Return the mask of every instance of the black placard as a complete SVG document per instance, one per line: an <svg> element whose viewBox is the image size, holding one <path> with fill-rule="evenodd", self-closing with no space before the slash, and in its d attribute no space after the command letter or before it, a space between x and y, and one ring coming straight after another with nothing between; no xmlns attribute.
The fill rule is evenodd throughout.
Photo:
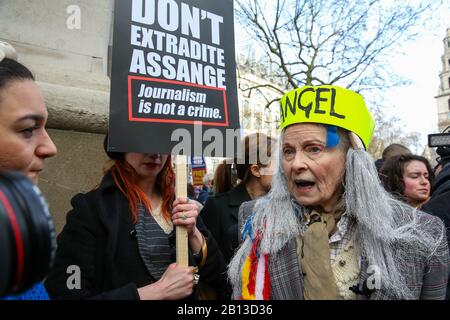
<svg viewBox="0 0 450 320"><path fill-rule="evenodd" d="M194 141L197 145L201 139L202 151L211 141L203 141L203 134L198 134L199 130L194 130L194 124L202 123L202 133L213 128L218 129L225 140L227 129L239 129L239 117L237 97L234 40L233 1L229 0L204 1L200 0L122 0L115 2L114 30L108 150L112 151L129 152L153 152L169 154L181 140L171 141L172 133L177 129L186 129L190 134L190 150L183 150L188 154L198 154L199 148L194 149ZM215 156L225 155L225 142L222 150L215 150Z"/></svg>

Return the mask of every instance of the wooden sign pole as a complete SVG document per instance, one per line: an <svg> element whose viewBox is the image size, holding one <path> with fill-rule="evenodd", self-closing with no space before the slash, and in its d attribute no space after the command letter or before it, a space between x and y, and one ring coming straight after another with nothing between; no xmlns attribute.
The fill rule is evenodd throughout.
<svg viewBox="0 0 450 320"><path fill-rule="evenodd" d="M184 155L176 155L175 158L176 189L176 197L187 197L187 157ZM176 262L178 266L189 266L188 253L188 237L187 228L178 226L176 228Z"/></svg>

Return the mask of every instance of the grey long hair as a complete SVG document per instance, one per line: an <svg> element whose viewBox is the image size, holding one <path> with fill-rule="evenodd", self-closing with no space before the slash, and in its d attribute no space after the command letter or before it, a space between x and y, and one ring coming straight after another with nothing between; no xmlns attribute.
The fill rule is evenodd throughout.
<svg viewBox="0 0 450 320"><path fill-rule="evenodd" d="M413 255L426 261L430 257L436 254L439 245L445 242L445 228L433 219L426 218L426 214L409 206L395 199L382 187L372 158L365 150L348 148L346 159L345 181L343 199L347 214L356 220L355 242L361 253L371 265L375 265L379 268L382 287L392 299L413 299L414 294L405 282L404 274L410 270L407 258ZM254 232L262 231L265 226L259 249L263 254L272 254L279 251L290 240L303 233L307 226L298 212L305 212L306 208L294 202L287 188L287 180L279 160L277 171L273 177L271 191L265 196L257 201L254 208L252 226ZM241 294L241 273L244 262L250 251L252 244L251 239L247 237L229 264L228 275L233 288L233 296L237 299Z"/></svg>

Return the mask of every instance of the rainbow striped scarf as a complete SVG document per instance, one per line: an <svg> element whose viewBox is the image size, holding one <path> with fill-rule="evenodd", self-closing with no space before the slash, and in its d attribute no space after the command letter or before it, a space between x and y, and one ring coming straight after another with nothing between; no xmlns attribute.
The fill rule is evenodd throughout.
<svg viewBox="0 0 450 320"><path fill-rule="evenodd" d="M252 247L250 253L243 266L242 273L242 293L241 300L269 300L271 293L270 277L268 267L269 255L258 252L258 250L261 238L261 233L257 232L254 238L251 226L252 219L248 219L244 227L242 234L242 238L249 236L252 242Z"/></svg>

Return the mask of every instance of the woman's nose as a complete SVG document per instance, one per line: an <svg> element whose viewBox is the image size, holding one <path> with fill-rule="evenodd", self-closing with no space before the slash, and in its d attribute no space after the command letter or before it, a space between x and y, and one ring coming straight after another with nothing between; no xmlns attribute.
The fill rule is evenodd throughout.
<svg viewBox="0 0 450 320"><path fill-rule="evenodd" d="M420 183L424 185L427 184L429 184L429 182L428 178L427 178L423 176L420 178Z"/></svg>
<svg viewBox="0 0 450 320"><path fill-rule="evenodd" d="M160 157L160 154L147 154L149 157L155 159Z"/></svg>
<svg viewBox="0 0 450 320"><path fill-rule="evenodd" d="M303 170L307 168L307 157L301 152L297 152L292 163L292 166L294 170Z"/></svg>
<svg viewBox="0 0 450 320"><path fill-rule="evenodd" d="M54 156L57 152L57 148L48 134L48 133L45 129L43 135L41 138L36 149L36 155L41 158L46 158Z"/></svg>

